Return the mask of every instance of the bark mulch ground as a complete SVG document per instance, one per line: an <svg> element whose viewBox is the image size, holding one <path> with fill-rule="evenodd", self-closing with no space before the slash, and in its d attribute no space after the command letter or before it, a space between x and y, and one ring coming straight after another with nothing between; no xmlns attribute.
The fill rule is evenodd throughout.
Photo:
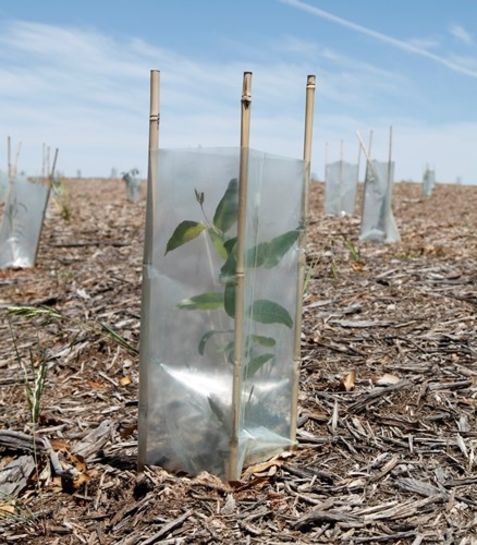
<svg viewBox="0 0 477 545"><path fill-rule="evenodd" d="M315 183L311 194L312 216L308 246L308 270L304 312L298 450L246 470L240 482L229 485L206 473L193 478L170 474L157 467L148 468L140 481L136 480L138 355L144 196L138 204L127 203L123 186L116 181L79 181L68 185L69 196L62 207L50 205L36 269L0 272L0 542L37 545L51 544L124 545L179 544L319 544L471 544L477 542L477 187L438 186L431 198L421 198L419 186L402 183L395 186L395 213L402 236L402 243L389 246L358 243L359 218L326 218L322 212L323 186ZM47 369L38 422L34 427L25 389L25 375L32 390L41 368ZM14 312L6 310L12 305L23 308Z"/></svg>

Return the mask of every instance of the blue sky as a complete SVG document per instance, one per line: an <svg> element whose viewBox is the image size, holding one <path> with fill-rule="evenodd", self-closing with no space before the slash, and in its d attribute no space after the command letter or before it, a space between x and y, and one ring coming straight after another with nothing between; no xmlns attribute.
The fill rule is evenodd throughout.
<svg viewBox="0 0 477 545"><path fill-rule="evenodd" d="M161 69L161 147L238 145L241 82L243 70L253 70L252 146L270 152L300 157L302 150L305 75L315 72L319 82L316 99L313 171L322 175L326 141L329 161L339 158L340 140L344 141L345 158L355 160L357 153L356 129L366 138L370 129L374 129L373 157L386 159L388 125L394 126L394 153L397 179L420 180L426 163L435 166L438 180L453 182L458 175L467 183L477 183L477 105L477 3L469 0L450 2L446 0L362 0L241 0L231 1L156 0L116 1L3 0L0 4L0 143L10 134L15 142L22 141L19 168L33 174L41 169L42 142L60 147L60 170L73 176L79 168L84 175L108 175L114 166L120 171L137 166L144 174L146 166L149 69ZM5 168L5 153L0 154L0 168Z"/></svg>

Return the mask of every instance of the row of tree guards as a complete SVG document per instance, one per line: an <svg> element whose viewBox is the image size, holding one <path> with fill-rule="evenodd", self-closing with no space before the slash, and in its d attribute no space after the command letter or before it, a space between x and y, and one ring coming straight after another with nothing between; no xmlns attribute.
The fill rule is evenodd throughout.
<svg viewBox="0 0 477 545"><path fill-rule="evenodd" d="M392 210L392 194L394 175L394 163L392 159L392 126L389 135L389 154L387 162L381 162L371 159L372 131L370 135L368 148L363 142L361 135L357 132L359 147L358 160L356 164L347 163L343 159L343 148L341 144L341 155L339 161L325 165L325 212L330 215L340 216L353 214L355 210L361 151L365 154L366 162L366 170L362 202L360 239L388 243L400 241L399 234Z"/></svg>
<svg viewBox="0 0 477 545"><path fill-rule="evenodd" d="M1 216L0 233L0 268L27 268L35 266L43 225L51 193L55 201L60 202L64 196L64 188L59 177L55 177L58 148L52 156L50 147L43 143L42 152L42 166L41 175L29 178L22 172L18 172L18 163L21 150L21 141L18 145L14 157L12 152L11 139L7 137L7 148L8 168L7 173L0 172L0 212ZM141 189L141 181L138 176L139 172L136 168L122 174L122 178L125 183L127 200L134 203L139 201Z"/></svg>
<svg viewBox="0 0 477 545"><path fill-rule="evenodd" d="M14 162L12 162L11 143L10 137L7 138L8 174L0 178L0 209L2 213L2 220L0 226L0 268L22 268L33 267L36 261L45 214L54 176L58 153L58 148L55 151L50 171L50 149L43 145L43 159L42 176L32 181L17 171L18 158L21 150L21 143L18 147Z"/></svg>
<svg viewBox="0 0 477 545"><path fill-rule="evenodd" d="M306 86L304 158L292 160L249 148L252 104L252 73L246 72L243 77L240 146L228 148L202 148L194 150L158 149L159 107L159 71L152 71L146 227L143 278L139 411L139 470L146 464L158 464L170 470L181 470L193 474L206 470L228 480L238 480L244 465L267 458L295 445L302 303L315 84L315 76L308 76Z"/></svg>
<svg viewBox="0 0 477 545"><path fill-rule="evenodd" d="M392 127L390 127L389 138L389 154L387 162L382 162L371 159L372 131L370 133L368 148L364 143L358 131L357 134L359 145L358 159L356 164L350 163L343 160L343 143L341 142L340 160L332 163L327 163L327 143L325 149L325 201L324 205L326 214L335 216L354 215L356 205L357 185L359 181L360 159L362 151L366 158L366 166L361 214L360 240L392 243L401 240L392 210L392 198L395 164L392 160ZM436 184L435 172L427 166L424 172L421 187L423 196L430 197Z"/></svg>

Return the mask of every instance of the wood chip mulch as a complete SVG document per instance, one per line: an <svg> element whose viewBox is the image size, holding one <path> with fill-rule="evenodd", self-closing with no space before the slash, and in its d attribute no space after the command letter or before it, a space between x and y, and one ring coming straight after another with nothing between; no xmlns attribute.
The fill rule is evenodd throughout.
<svg viewBox="0 0 477 545"><path fill-rule="evenodd" d="M148 468L140 480L136 479L138 361L136 347L139 340L141 271L145 198L137 204L128 203L120 181L71 181L67 203L70 220L62 219L60 207L50 204L36 269L0 272L0 542L31 545L274 544L477 544L477 186L438 186L431 198L421 198L419 185L396 183L394 207L403 242L389 246L358 242L359 218L327 218L323 216L323 184L313 184L311 199L312 214L308 244L308 270L304 312L298 450L245 470L241 481L227 485L208 473L192 477L170 474L158 467ZM48 367L37 426L33 427L25 389L25 372L31 387L41 365ZM7 312L11 305L35 307L31 315Z"/></svg>

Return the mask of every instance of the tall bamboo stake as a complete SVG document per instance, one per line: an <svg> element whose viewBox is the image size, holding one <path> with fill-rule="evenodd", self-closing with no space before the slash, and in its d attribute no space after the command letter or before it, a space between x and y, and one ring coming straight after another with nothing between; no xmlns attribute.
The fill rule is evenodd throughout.
<svg viewBox="0 0 477 545"><path fill-rule="evenodd" d="M22 142L20 141L18 144L14 162L13 167L13 174L15 178L17 174L18 163L21 150L22 146Z"/></svg>
<svg viewBox="0 0 477 545"><path fill-rule="evenodd" d="M10 183L12 180L12 173L11 154L11 137L7 135L7 151L8 171L8 179Z"/></svg>
<svg viewBox="0 0 477 545"><path fill-rule="evenodd" d="M369 133L368 144L368 148L366 148L359 132L360 131L356 131L359 143L359 147L363 152L365 156L366 160L365 172L363 184L363 190L361 202L361 225L362 227L364 217L364 213L366 193L368 180L367 177L367 173L368 167L372 168L371 156L371 152L373 137L373 130L371 129Z"/></svg>
<svg viewBox="0 0 477 545"><path fill-rule="evenodd" d="M388 174L390 174L391 170L392 157L393 137L393 130L392 126L390 126L389 131L389 141L388 160Z"/></svg>
<svg viewBox="0 0 477 545"><path fill-rule="evenodd" d="M373 172L376 177L378 177L378 174L373 164L372 163L371 157L369 151L369 149L367 150L365 145L359 132L360 131L356 131L356 133L359 143L367 162L367 164L366 168L370 168Z"/></svg>
<svg viewBox="0 0 477 545"><path fill-rule="evenodd" d="M290 439L294 444L296 440L299 379L301 359L301 338L304 284L305 277L306 257L306 234L308 222L309 194L311 163L311 156L313 129L314 106L316 83L316 75L307 76L305 115L304 146L303 158L305 165L304 180L302 198L302 211L300 236L298 241L299 247L296 296L297 300L295 319L294 342L294 351L292 385L291 409L290 416Z"/></svg>
<svg viewBox="0 0 477 545"><path fill-rule="evenodd" d="M324 165L324 181L326 181L326 167L328 163L328 142L325 142L325 148Z"/></svg>
<svg viewBox="0 0 477 545"><path fill-rule="evenodd" d="M365 179L364 179L362 200L361 205L361 231L364 219L364 212L366 195L366 191L368 180L366 174L368 167L373 171L373 173L377 180L379 176L371 160L369 148L367 150L359 132L360 131L356 131L357 139L358 137L359 144L363 152L366 159ZM369 145L371 145L372 141L372 131L370 131Z"/></svg>
<svg viewBox="0 0 477 545"><path fill-rule="evenodd" d="M389 227L388 222L390 216L389 212L391 209L391 192L392 184L391 186L392 163L392 158L393 136L393 130L391 125L389 131L389 141L388 160L387 185L386 183L385 208L384 212L385 214L385 238L386 240L389 231Z"/></svg>
<svg viewBox="0 0 477 545"><path fill-rule="evenodd" d="M50 146L47 146L46 151L46 169L47 177L50 171Z"/></svg>
<svg viewBox="0 0 477 545"><path fill-rule="evenodd" d="M371 161L372 153L373 132L372 128L369 133L368 145L368 149L367 152L369 157L369 161Z"/></svg>
<svg viewBox="0 0 477 545"><path fill-rule="evenodd" d="M343 177L343 171L344 145L343 140L341 140L340 143L340 157L339 178L339 206L340 210L339 212L340 214L343 207L342 204L342 199L343 191L342 193Z"/></svg>
<svg viewBox="0 0 477 545"><path fill-rule="evenodd" d="M45 205L42 212L42 218L40 226L40 230L38 238L38 242L35 251L34 259L33 263L36 264L38 254L41 237L42 232L47 209L49 200L52 183L54 177L56 166L59 151L56 147L54 155L51 172L46 174L48 174L48 183L47 185L48 189L47 196L45 200ZM43 183L46 180L42 180Z"/></svg>
<svg viewBox="0 0 477 545"><path fill-rule="evenodd" d="M44 142L42 145L42 178L45 178L45 180L47 176L46 167L46 145Z"/></svg>
<svg viewBox="0 0 477 545"><path fill-rule="evenodd" d="M361 148L359 142L358 144L358 148L357 167L357 182L359 182L360 172L361 154Z"/></svg>
<svg viewBox="0 0 477 545"><path fill-rule="evenodd" d="M51 187L55 172L56 166L59 150L57 147L55 150L52 166L51 171L49 175L50 183L49 182L50 187Z"/></svg>
<svg viewBox="0 0 477 545"><path fill-rule="evenodd" d="M239 175L239 204L237 228L237 262L235 274L235 320L234 343L234 360L232 406L232 421L230 443L229 466L226 471L228 480L238 480L240 476L238 464L238 454L241 419L242 350L243 332L244 302L246 215L250 130L251 106L251 94L252 72L244 72L241 102L240 162Z"/></svg>
<svg viewBox="0 0 477 545"><path fill-rule="evenodd" d="M153 219L157 188L157 152L159 147L160 99L160 71L151 69L150 76L150 101L149 124L148 167L145 236L143 262L143 277L141 315L140 362L139 409L138 429L139 433L137 471L142 472L145 464L147 451L148 399L148 356L146 352L146 342L149 338L150 296L149 268L152 263L153 255Z"/></svg>

